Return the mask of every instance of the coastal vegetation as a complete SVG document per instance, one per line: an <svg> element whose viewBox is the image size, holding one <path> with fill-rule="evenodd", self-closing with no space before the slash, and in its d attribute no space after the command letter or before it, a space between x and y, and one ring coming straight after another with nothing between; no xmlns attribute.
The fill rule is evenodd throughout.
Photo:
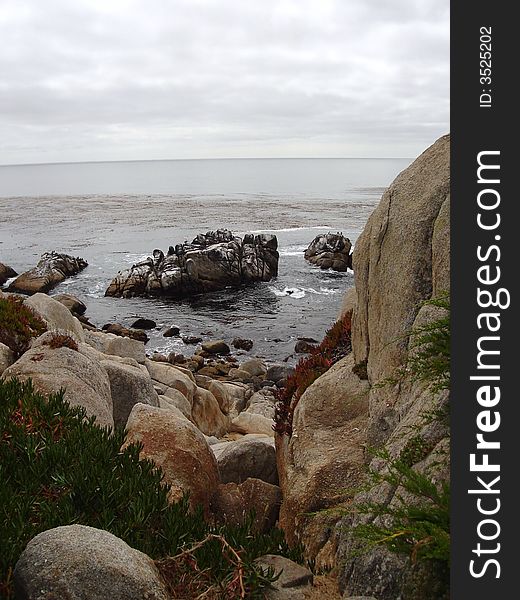
<svg viewBox="0 0 520 600"><path fill-rule="evenodd" d="M309 355L302 358L297 364L293 373L287 379L286 385L277 392L277 403L275 415L275 432L291 436L293 415L299 400L308 387L322 375L328 371L332 366L351 351L351 314L347 313L338 320L326 333L321 343L314 348Z"/></svg>
<svg viewBox="0 0 520 600"><path fill-rule="evenodd" d="M180 595L204 587L208 598L239 598L242 587L251 599L273 578L271 573L264 573L252 561L265 553L290 554L280 530L252 534L250 519L240 526L215 526L205 520L201 509L190 510L188 496L176 503L168 503L169 487L163 481L162 472L149 460L140 460L140 445L132 444L121 450L125 434L123 428L109 429L96 425L94 417L87 417L84 407L71 407L60 392L46 397L36 392L30 382L21 383L15 379L7 382L0 381L0 480L0 536L3 548L0 558L0 596L13 598L13 571L15 563L29 540L42 531L63 525L82 524L109 531L153 558Z"/></svg>
<svg viewBox="0 0 520 600"><path fill-rule="evenodd" d="M26 306L20 298L11 295L5 298L0 296L0 343L4 344L12 350L16 357L21 356L28 348L31 339L37 337L46 331L47 327L43 321L31 308Z"/></svg>

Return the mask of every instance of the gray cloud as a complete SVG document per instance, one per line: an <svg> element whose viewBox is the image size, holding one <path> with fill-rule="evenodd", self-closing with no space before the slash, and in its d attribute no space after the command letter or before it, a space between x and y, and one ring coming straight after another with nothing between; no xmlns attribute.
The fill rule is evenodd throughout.
<svg viewBox="0 0 520 600"><path fill-rule="evenodd" d="M0 6L0 163L121 159L244 156L413 156L449 128L449 5L447 0L264 0L86 0L3 0Z"/></svg>

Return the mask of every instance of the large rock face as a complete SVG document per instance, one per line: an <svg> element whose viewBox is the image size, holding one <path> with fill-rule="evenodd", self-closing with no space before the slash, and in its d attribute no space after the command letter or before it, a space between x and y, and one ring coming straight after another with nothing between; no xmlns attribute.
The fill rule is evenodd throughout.
<svg viewBox="0 0 520 600"><path fill-rule="evenodd" d="M9 291L20 292L28 294L33 294L39 292L47 292L68 277L75 275L88 266L87 262L80 258L54 252L49 252L42 255L36 267L19 275L9 286Z"/></svg>
<svg viewBox="0 0 520 600"><path fill-rule="evenodd" d="M342 272L347 271L348 268L352 268L352 257L350 252L352 247L351 241L340 233L327 233L316 237L305 251L304 256L306 260L322 269L331 269Z"/></svg>
<svg viewBox="0 0 520 600"><path fill-rule="evenodd" d="M404 490L381 484L361 493L365 469L383 470L386 462L373 458L364 448L380 448L397 458L418 436L422 441L420 451L412 453L414 469L428 473L431 480L439 483L449 478L449 440L447 428L440 415L447 402L447 392L434 393L423 384L406 377L393 384L413 351L409 335L413 329L439 318L443 310L421 303L449 292L449 139L442 137L397 178L385 193L358 240L354 252L355 292L351 291L343 312L352 312L352 353L308 388L295 411L292 438L277 438L280 483L284 496L280 519L290 538L303 541L308 554L322 564L328 562L339 569L341 589L348 596L373 596L381 600L437 600L443 597L441 578L431 564L412 564L405 556L390 553L381 547L363 553L352 533L354 527L369 518L346 509L344 502L367 502L395 506ZM322 508L329 508L312 520L303 513Z"/></svg>
<svg viewBox="0 0 520 600"><path fill-rule="evenodd" d="M106 531L81 525L68 525L44 531L31 540L17 562L14 572L14 584L16 597L20 600L43 600L58 599L79 600L109 598L125 600L166 600L170 598L163 581L151 558L127 545L123 540Z"/></svg>
<svg viewBox="0 0 520 600"><path fill-rule="evenodd" d="M160 250L154 250L154 256L121 272L113 279L105 293L108 296L133 296L162 295L175 298L187 297L193 294L222 289L229 286L258 281L268 281L277 275L278 265L277 238L271 235L245 235L243 239L236 237L226 229L198 235L190 244L186 243L171 247L166 255Z"/></svg>

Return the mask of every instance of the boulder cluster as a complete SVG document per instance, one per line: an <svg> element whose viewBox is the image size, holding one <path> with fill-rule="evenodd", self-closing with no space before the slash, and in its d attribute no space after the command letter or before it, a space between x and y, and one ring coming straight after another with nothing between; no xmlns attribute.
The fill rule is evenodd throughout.
<svg viewBox="0 0 520 600"><path fill-rule="evenodd" d="M36 293L22 302L42 319L48 330L33 340L28 350L17 359L7 346L0 344L0 377L5 380L15 377L22 381L31 379L37 391L48 394L65 389L65 398L73 405L81 405L101 425L126 427L128 443L138 441L143 444L142 456L152 459L164 472L165 480L171 487L171 500L177 500L188 491L193 505L202 505L208 517L225 522L241 523L253 508L257 514L255 526L261 530L272 527L277 520L280 501L273 428L277 386L283 385L292 368L282 365L267 366L261 359L252 358L240 364L223 341L205 342L189 360L174 354L170 358L158 354L148 359L143 341L104 331L95 330L79 321L73 312L78 306L71 296L57 297Z"/></svg>
<svg viewBox="0 0 520 600"><path fill-rule="evenodd" d="M278 274L277 236L265 234L258 235L248 234L241 238L233 235L229 230L220 229L197 235L192 242L170 246L166 255L159 249L154 250L153 256L117 274L105 292L105 296L128 297L135 296L160 295L175 298L182 298L194 294L224 289L225 287L260 281L269 281Z"/></svg>
<svg viewBox="0 0 520 600"><path fill-rule="evenodd" d="M329 269L341 272L346 272L348 268L352 269L352 258L351 251L352 245L349 239L345 237L340 233L328 233L316 236L316 237L305 251L304 256L306 260L324 270Z"/></svg>

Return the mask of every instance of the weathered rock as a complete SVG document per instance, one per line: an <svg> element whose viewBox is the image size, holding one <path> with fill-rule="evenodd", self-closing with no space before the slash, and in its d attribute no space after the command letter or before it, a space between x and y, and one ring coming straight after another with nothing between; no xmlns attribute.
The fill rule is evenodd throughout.
<svg viewBox="0 0 520 600"><path fill-rule="evenodd" d="M140 364L144 364L146 359L144 343L140 341L126 337L116 336L107 340L105 348L105 353L109 355L113 355L125 358L131 358Z"/></svg>
<svg viewBox="0 0 520 600"><path fill-rule="evenodd" d="M249 339L239 338L234 338L232 344L234 348L249 351L251 350L254 344L253 340Z"/></svg>
<svg viewBox="0 0 520 600"><path fill-rule="evenodd" d="M217 290L250 282L267 281L277 275L278 263L277 241L275 236L263 234L254 236L249 234L242 239L234 236L226 229L199 235L189 244L176 245L166 256L161 250L154 250L153 256L127 270L119 272L106 291L107 296L163 295L177 298L189 296L193 294Z"/></svg>
<svg viewBox="0 0 520 600"><path fill-rule="evenodd" d="M260 359L250 359L240 364L240 370L248 372L252 376L263 376L267 373L267 368L264 361Z"/></svg>
<svg viewBox="0 0 520 600"><path fill-rule="evenodd" d="M143 330L133 329L127 328L122 325L117 323L111 324L105 324L102 329L107 332L118 336L130 338L141 342L146 343L149 341L149 337L147 335Z"/></svg>
<svg viewBox="0 0 520 600"><path fill-rule="evenodd" d="M213 435L219 438L228 432L230 425L230 419L223 414L215 397L211 392L203 388L197 388L194 395L193 404L191 413L193 421L202 433L209 436Z"/></svg>
<svg viewBox="0 0 520 600"><path fill-rule="evenodd" d="M152 381L148 374L146 375L138 368L108 360L103 360L100 364L105 370L109 378L113 409L113 413L114 425L124 427L131 411L134 405L139 403L146 404L153 406L159 406L159 401L158 396L153 386Z"/></svg>
<svg viewBox="0 0 520 600"><path fill-rule="evenodd" d="M231 431L235 431L244 434L257 433L269 435L274 437L274 429L273 431L274 421L261 415L247 412L242 412L232 420Z"/></svg>
<svg viewBox="0 0 520 600"><path fill-rule="evenodd" d="M250 396L250 390L247 385L236 382L235 383L223 382L222 384L229 396L229 405L228 414L234 417L238 416L238 414L244 410L247 398Z"/></svg>
<svg viewBox="0 0 520 600"><path fill-rule="evenodd" d="M314 560L329 538L318 539L313 528L313 521L328 520L330 536L330 519L327 513L311 516L311 513L347 502L352 498L353 491L363 480L365 473L364 448L368 407L368 383L352 374L353 357L350 355L340 361L308 387L300 399L294 411L292 437L280 436L276 438L280 483L284 499L280 515L280 522L290 543L302 542L306 548L308 556ZM337 514L335 520L341 517Z"/></svg>
<svg viewBox="0 0 520 600"><path fill-rule="evenodd" d="M148 330L153 329L157 327L157 323L154 320L140 317L132 323L131 328L136 329L144 330Z"/></svg>
<svg viewBox="0 0 520 600"><path fill-rule="evenodd" d="M189 401L177 388L167 387L161 391L161 397L166 398L170 404L174 406L186 417L191 420L192 405Z"/></svg>
<svg viewBox="0 0 520 600"><path fill-rule="evenodd" d="M254 561L265 571L271 569L279 576L276 582L272 585L276 589L299 588L313 582L313 573L307 568L302 566L287 558L276 555L265 555Z"/></svg>
<svg viewBox="0 0 520 600"><path fill-rule="evenodd" d="M357 305L357 295L356 288L353 286L347 290L344 296L339 316L337 317L342 318L347 315L348 315L352 318L353 313Z"/></svg>
<svg viewBox="0 0 520 600"><path fill-rule="evenodd" d="M246 412L260 415L268 419L273 420L275 415L275 406L277 401L273 394L268 389L262 389L252 395L247 404Z"/></svg>
<svg viewBox="0 0 520 600"><path fill-rule="evenodd" d="M447 584L432 563L416 562L378 546L363 553L353 530L368 518L361 512L347 511L340 518L342 507L367 502L397 508L401 496L413 504L414 498L404 490L381 484L359 493L352 490L365 487L363 474L370 458L364 451L365 447L383 448L392 457L398 457L413 442L416 462L413 467L438 484L449 480L449 442L447 426L440 417L425 419L425 415L441 415L448 405L448 392L434 394L421 383L405 377L396 385L384 383L396 378L406 365L414 343L409 334L413 329L438 317L432 306L421 306L424 301L449 291L449 137L442 137L395 180L385 193L356 243L353 260L356 283L355 297L350 298L346 312L352 311L352 354L338 363L306 390L295 409L292 437L276 437L280 482L284 498L281 510L280 521L290 542L302 541L308 558L314 557L318 568L330 561L339 569L341 591L348 597L366 595L383 600L403 599L439 600L447 597ZM369 466L378 472L385 468L385 461L373 458ZM418 436L423 442L417 447Z"/></svg>
<svg viewBox="0 0 520 600"><path fill-rule="evenodd" d="M311 243L304 254L306 260L318 266L323 269L327 269L331 268L336 271L347 271L348 268L352 268L352 260L350 252L352 245L349 239L344 237L341 233L328 233L326 234L318 235Z"/></svg>
<svg viewBox="0 0 520 600"><path fill-rule="evenodd" d="M316 349L316 345L305 340L298 340L295 345L294 349L296 353L305 354L312 353L312 351Z"/></svg>
<svg viewBox="0 0 520 600"><path fill-rule="evenodd" d="M182 336L182 340L184 344L189 345L194 345L202 342L202 338L197 336Z"/></svg>
<svg viewBox="0 0 520 600"><path fill-rule="evenodd" d="M47 292L65 279L78 273L88 266L87 262L80 258L54 252L42 254L37 266L30 270L19 275L9 286L9 291L19 292L27 294L33 294L39 292Z"/></svg>
<svg viewBox="0 0 520 600"><path fill-rule="evenodd" d="M183 419L190 420L188 416L178 408L178 407L169 397L162 395L158 395L159 408L167 410L173 412L176 417ZM210 443L208 439L208 444Z"/></svg>
<svg viewBox="0 0 520 600"><path fill-rule="evenodd" d="M231 405L231 399L227 388L222 382L215 380L210 380L207 386L202 386L211 392L216 399L221 410L225 415L229 414Z"/></svg>
<svg viewBox="0 0 520 600"><path fill-rule="evenodd" d="M247 382L251 381L252 376L249 372L244 370L240 368L231 368L228 372L228 376L232 379L243 382Z"/></svg>
<svg viewBox="0 0 520 600"><path fill-rule="evenodd" d="M59 599L80 600L109 597L123 600L168 600L169 596L162 579L152 559L127 545L124 541L106 531L81 525L68 525L44 531L31 540L17 562L14 572L14 585L16 598L27 600Z"/></svg>
<svg viewBox="0 0 520 600"><path fill-rule="evenodd" d="M281 500L281 492L279 487L258 479L248 478L242 483L226 483L219 486L211 502L211 509L220 523L236 526L241 525L247 520L252 510L255 515L252 527L255 532L266 532L273 528L277 522Z"/></svg>
<svg viewBox="0 0 520 600"><path fill-rule="evenodd" d="M154 361L146 360L145 365L150 374L151 378L155 381L160 382L168 388L174 388L183 394L192 406L194 397L197 388L193 375L188 371L166 363L158 363Z"/></svg>
<svg viewBox="0 0 520 600"><path fill-rule="evenodd" d="M217 452L217 459L222 483L241 483L249 478L259 479L278 486L278 479L275 448L267 441L260 439L248 439L227 443L226 447Z"/></svg>
<svg viewBox="0 0 520 600"><path fill-rule="evenodd" d="M53 349L44 344L34 346L29 350L3 373L2 378L7 379L16 377L23 381L31 379L36 390L44 394L58 393L63 387L65 391L64 398L73 406L83 406L89 416L96 416L96 422L100 425L113 426L113 410L108 375L98 362L87 357L77 351L64 347Z"/></svg>
<svg viewBox="0 0 520 600"><path fill-rule="evenodd" d="M223 354L229 354L230 350L229 346L222 340L212 341L206 342L202 344L202 350L207 353L212 355Z"/></svg>
<svg viewBox="0 0 520 600"><path fill-rule="evenodd" d="M180 334L180 328L176 326L169 326L163 334L163 337L178 337Z"/></svg>
<svg viewBox="0 0 520 600"><path fill-rule="evenodd" d="M137 403L133 408L128 420L125 446L133 442L141 442L143 446L141 457L151 459L164 472L164 481L171 486L170 497L171 501L178 501L184 493L189 493L191 506L202 505L207 515L209 510L210 499L216 490L219 483L219 473L215 457L202 433L186 419L177 417L171 411Z"/></svg>
<svg viewBox="0 0 520 600"><path fill-rule="evenodd" d="M265 376L266 380L273 381L275 384L282 380L286 379L294 373L294 368L286 365L273 365L268 368Z"/></svg>
<svg viewBox="0 0 520 600"><path fill-rule="evenodd" d="M49 330L56 330L72 336L79 341L85 341L85 336L84 331L80 323L63 304L43 293L37 293L24 300L24 304L30 308L39 315L46 324Z"/></svg>
<svg viewBox="0 0 520 600"><path fill-rule="evenodd" d="M82 315L86 312L87 307L81 300L74 296L69 294L58 294L53 296L53 298L61 303L68 308L70 312L74 314L75 316Z"/></svg>
<svg viewBox="0 0 520 600"><path fill-rule="evenodd" d="M13 352L9 347L4 344L0 342L0 375L10 366L15 362L15 356Z"/></svg>
<svg viewBox="0 0 520 600"><path fill-rule="evenodd" d="M4 285L8 279L15 277L18 275L16 271L7 265L4 265L6 264L0 262L0 286Z"/></svg>

